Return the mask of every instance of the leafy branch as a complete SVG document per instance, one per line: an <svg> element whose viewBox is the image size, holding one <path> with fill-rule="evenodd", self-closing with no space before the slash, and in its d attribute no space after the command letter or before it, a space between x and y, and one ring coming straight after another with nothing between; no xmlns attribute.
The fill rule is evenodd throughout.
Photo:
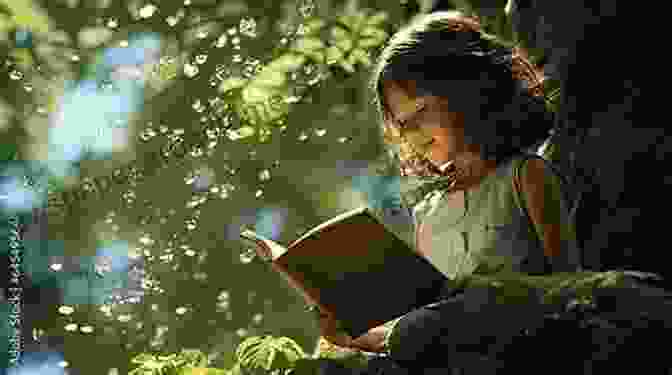
<svg viewBox="0 0 672 375"><path fill-rule="evenodd" d="M324 72L328 66L337 66L349 73L354 73L356 65L360 64L366 67L371 66L370 51L383 44L388 36L382 25L389 18L386 12L373 13L366 9L355 12L349 11L332 21L325 20L315 17L308 19L303 28L302 35L281 51L279 56L267 65L254 77L249 79L238 76L227 77L218 87L221 94L233 96L232 100L223 100L222 105L233 104L234 109L246 124L239 130L245 137L260 133L260 141L266 141L271 123L282 123L290 110L290 104L300 102L302 98L292 95L288 76L310 63L318 64L317 72ZM319 76L308 85L323 78Z"/></svg>
<svg viewBox="0 0 672 375"><path fill-rule="evenodd" d="M299 102L306 96L306 92L300 97L291 92L295 85L287 77L302 68L306 69L308 64L317 64L317 68L311 69L318 72L318 76L308 82L310 86L326 78L328 74L322 74L328 66L336 65L349 72L353 72L356 64L370 65L369 53L374 48L381 45L387 39L387 33L383 29L383 23L389 18L385 12L373 13L367 9L356 12L349 11L333 20L325 20L315 17L308 19L303 26L302 34L287 47L281 45L273 55L279 56L272 60L255 75L250 78L239 76L231 76L224 78L218 88L222 96L213 109L218 114L230 113L242 119L240 128L227 130L231 139L247 138L256 134L262 142L266 141L271 133L271 125L283 123L291 109L290 105ZM63 206L82 199L91 192L103 194L113 187L116 181L123 183L123 176L133 174L146 176L156 171L138 169L140 163L136 162L116 170L114 176L104 176L93 178L67 191L52 191L49 197L48 206L51 211L60 211ZM192 149L205 149L211 140L206 137L201 129L195 129L178 145L181 152L164 153L165 149L161 149L158 156L160 167L165 167L174 163L187 156ZM169 64L163 68L168 76L174 77L175 73ZM325 31L330 35L324 43L321 38Z"/></svg>

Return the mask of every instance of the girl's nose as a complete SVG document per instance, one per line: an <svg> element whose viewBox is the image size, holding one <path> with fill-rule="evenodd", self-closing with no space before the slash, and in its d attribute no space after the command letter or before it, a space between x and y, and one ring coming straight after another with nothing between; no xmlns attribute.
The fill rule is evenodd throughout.
<svg viewBox="0 0 672 375"><path fill-rule="evenodd" d="M413 146L419 149L424 148L428 145L427 144L433 140L433 138L430 134L426 134L426 133L419 129L415 130L404 131L404 136Z"/></svg>

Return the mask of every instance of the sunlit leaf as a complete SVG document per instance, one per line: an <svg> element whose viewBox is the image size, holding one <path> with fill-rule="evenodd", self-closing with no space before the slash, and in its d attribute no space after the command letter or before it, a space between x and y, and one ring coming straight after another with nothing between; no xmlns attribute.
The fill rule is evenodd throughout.
<svg viewBox="0 0 672 375"><path fill-rule="evenodd" d="M340 22L351 30L357 30L357 27L359 23L360 19L357 14L345 14L347 15L342 15L337 18L339 22Z"/></svg>
<svg viewBox="0 0 672 375"><path fill-rule="evenodd" d="M159 85L163 84L167 81L177 78L180 71L180 64L178 58L173 58L171 59L162 59L159 63L155 65L154 69L156 76L160 82L158 83Z"/></svg>
<svg viewBox="0 0 672 375"><path fill-rule="evenodd" d="M260 336L262 337L251 337L242 342L236 350L236 357L241 366L247 369L253 369L276 370L292 368L294 363L299 359L305 358L306 356L301 347L292 339L285 337Z"/></svg>
<svg viewBox="0 0 672 375"><path fill-rule="evenodd" d="M0 3L10 10L12 15L11 19L13 24L18 27L28 29L34 32L43 33L48 33L52 27L51 21L45 12L37 6L36 2L29 0L0 0Z"/></svg>
<svg viewBox="0 0 672 375"><path fill-rule="evenodd" d="M326 47L323 41L317 38L300 38L295 41L293 49L295 51L304 54L309 55Z"/></svg>
<svg viewBox="0 0 672 375"><path fill-rule="evenodd" d="M113 36L113 32L109 28L105 27L89 27L81 29L78 35L78 42L82 47L87 48L93 48L103 44L110 40Z"/></svg>
<svg viewBox="0 0 672 375"><path fill-rule="evenodd" d="M250 86L255 86L261 88L275 88L283 86L286 82L285 71L273 69L275 66L265 67L260 74L253 78Z"/></svg>
<svg viewBox="0 0 672 375"><path fill-rule="evenodd" d="M363 48L370 49L378 46L382 43L375 38L363 38L358 40L358 46Z"/></svg>
<svg viewBox="0 0 672 375"><path fill-rule="evenodd" d="M364 11L356 13L353 17L352 22L353 30L360 30L366 23L367 19L367 15L365 11Z"/></svg>
<svg viewBox="0 0 672 375"><path fill-rule="evenodd" d="M243 89L242 94L242 99L247 103L259 103L269 99L273 95L273 91L272 87L267 87L256 85L249 85Z"/></svg>
<svg viewBox="0 0 672 375"><path fill-rule="evenodd" d="M334 64L340 62L345 56L342 50L336 46L332 46L327 49L326 54L326 63L329 64Z"/></svg>
<svg viewBox="0 0 672 375"><path fill-rule="evenodd" d="M349 73L353 73L355 72L355 68L353 64L350 60L350 58L347 59L340 62L340 66Z"/></svg>
<svg viewBox="0 0 672 375"><path fill-rule="evenodd" d="M250 126L245 126L238 129L238 135L243 138L246 138L251 136L255 134L256 132L255 128L254 128Z"/></svg>
<svg viewBox="0 0 672 375"><path fill-rule="evenodd" d="M295 70L302 66L306 62L306 57L301 55L297 54L288 53L281 56L271 62L268 66L269 69L284 71L286 72Z"/></svg>
<svg viewBox="0 0 672 375"><path fill-rule="evenodd" d="M249 79L244 78L240 77L232 77L225 79L219 86L219 90L221 93L225 93L233 89L240 88L247 84L249 80Z"/></svg>
<svg viewBox="0 0 672 375"><path fill-rule="evenodd" d="M389 16L387 12L381 11L380 11L371 16L366 20L366 24L373 26L382 24L383 23L388 20Z"/></svg>
<svg viewBox="0 0 672 375"><path fill-rule="evenodd" d="M156 358L152 355L144 353L142 353L132 358L131 361L133 363L140 364L152 361L156 360L154 359Z"/></svg>
<svg viewBox="0 0 672 375"><path fill-rule="evenodd" d="M351 52L351 54L349 58L352 63L355 64L360 61L364 66L369 67L372 63L370 57L366 51L360 48L357 48Z"/></svg>
<svg viewBox="0 0 672 375"><path fill-rule="evenodd" d="M205 367L185 367L178 373L181 375L225 375L229 374L229 371L222 369L213 368Z"/></svg>
<svg viewBox="0 0 672 375"><path fill-rule="evenodd" d="M11 119L15 112L14 108L4 101L0 99L0 132L4 131L9 127ZM6 155L5 150L0 150L0 160L8 160L1 157ZM12 146L13 149L16 146ZM5 148L4 144L2 147Z"/></svg>
<svg viewBox="0 0 672 375"><path fill-rule="evenodd" d="M379 43L381 43L387 38L387 34L386 31L381 29L377 27L366 27L360 31L359 35L364 37L368 37L373 39Z"/></svg>
<svg viewBox="0 0 672 375"><path fill-rule="evenodd" d="M307 21L304 25L304 26L306 30L306 34L309 35L313 35L320 31L326 24L324 20L317 18Z"/></svg>
<svg viewBox="0 0 672 375"><path fill-rule="evenodd" d="M337 42L344 39L348 39L352 38L350 32L343 28L339 26L335 26L331 28L330 33L331 37Z"/></svg>
<svg viewBox="0 0 672 375"><path fill-rule="evenodd" d="M191 366L199 367L203 367L207 366L208 362L207 355L201 351L196 349L182 349L179 355L179 357L183 359L187 363Z"/></svg>
<svg viewBox="0 0 672 375"><path fill-rule="evenodd" d="M11 50L10 55L13 59L14 58L17 64L22 70L26 71L30 69L34 63L33 58L29 50L24 48L20 49L16 48Z"/></svg>
<svg viewBox="0 0 672 375"><path fill-rule="evenodd" d="M352 49L354 44L352 40L350 39L340 39L334 44L343 51L347 53L348 52Z"/></svg>

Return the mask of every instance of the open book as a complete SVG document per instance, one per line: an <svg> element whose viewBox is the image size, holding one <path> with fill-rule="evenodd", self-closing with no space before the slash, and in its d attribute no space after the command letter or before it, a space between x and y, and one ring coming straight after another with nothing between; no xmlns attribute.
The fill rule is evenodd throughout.
<svg viewBox="0 0 672 375"><path fill-rule="evenodd" d="M248 230L242 232L241 237L254 243L257 254L268 262L273 269L282 275L287 282L302 295L308 304L318 305L322 311L331 315L342 323L345 329L355 339L373 328L394 319L416 308L435 302L452 282L389 227L368 207L364 206L337 216L313 228L286 247Z"/></svg>

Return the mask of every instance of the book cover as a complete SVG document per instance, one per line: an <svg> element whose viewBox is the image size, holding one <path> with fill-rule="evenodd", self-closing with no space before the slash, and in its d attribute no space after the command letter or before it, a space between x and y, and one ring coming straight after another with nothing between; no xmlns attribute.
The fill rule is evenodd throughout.
<svg viewBox="0 0 672 375"><path fill-rule="evenodd" d="M419 307L435 302L450 281L426 259L420 255L389 226L383 223L381 217L367 205L341 214L313 228L286 247L248 230L242 232L241 237L253 242L258 255L269 263L272 268L283 276L286 281L303 296L307 303L318 305L322 311L333 315L355 339L371 329Z"/></svg>

